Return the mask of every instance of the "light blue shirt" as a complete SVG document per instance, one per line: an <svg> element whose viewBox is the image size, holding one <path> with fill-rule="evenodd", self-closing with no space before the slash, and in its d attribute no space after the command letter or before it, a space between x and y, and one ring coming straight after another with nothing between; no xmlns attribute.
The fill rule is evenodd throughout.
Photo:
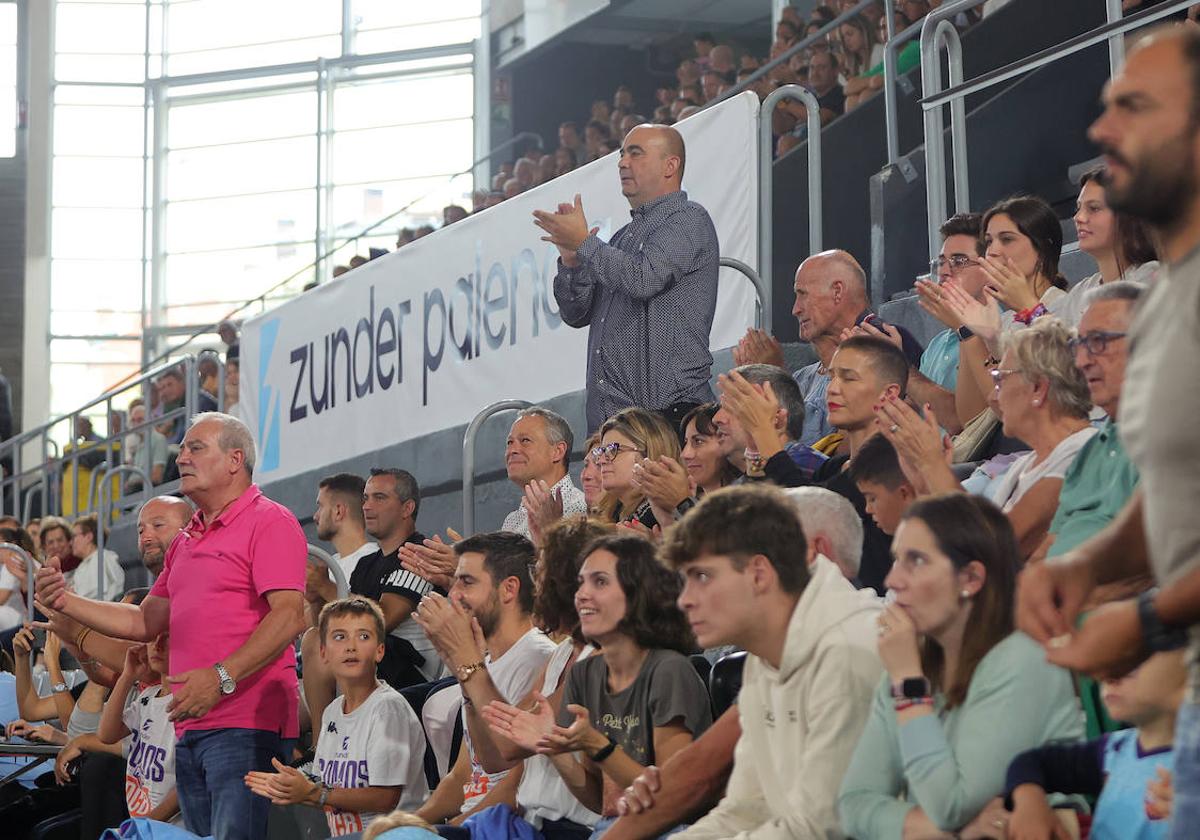
<svg viewBox="0 0 1200 840"><path fill-rule="evenodd" d="M16 694L16 680L13 674L6 672L0 672L0 725L6 725L20 717ZM0 777L5 776L30 763L31 757L0 756ZM34 788L34 779L52 770L52 766L42 765L22 775L17 780L24 788ZM22 739L13 739L13 743L27 743Z"/></svg>
<svg viewBox="0 0 1200 840"><path fill-rule="evenodd" d="M960 338L955 330L946 329L932 339L922 354L919 369L921 374L941 387L950 391L955 391L958 375Z"/></svg>
<svg viewBox="0 0 1200 840"><path fill-rule="evenodd" d="M820 362L815 362L796 371L793 375L799 386L804 403L805 411L803 430L799 440L800 445L810 446L833 431L828 419L827 392L830 377L821 371Z"/></svg>

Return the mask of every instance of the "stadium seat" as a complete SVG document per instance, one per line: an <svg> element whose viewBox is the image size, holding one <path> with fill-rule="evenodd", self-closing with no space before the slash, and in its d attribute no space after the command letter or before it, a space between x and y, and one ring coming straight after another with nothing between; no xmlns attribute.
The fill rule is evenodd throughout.
<svg viewBox="0 0 1200 840"><path fill-rule="evenodd" d="M747 654L743 650L724 655L712 667L708 682L710 695L713 707L714 717L718 717L736 702L741 687L743 671Z"/></svg>

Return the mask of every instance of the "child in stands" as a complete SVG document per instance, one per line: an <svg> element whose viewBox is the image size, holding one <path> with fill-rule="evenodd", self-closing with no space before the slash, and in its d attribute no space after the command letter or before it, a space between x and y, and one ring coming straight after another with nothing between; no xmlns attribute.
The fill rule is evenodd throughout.
<svg viewBox="0 0 1200 840"><path fill-rule="evenodd" d="M1069 836L1047 803L1046 792L1098 795L1089 837L1095 840L1156 840L1167 837L1168 823L1151 807L1153 798L1148 787L1160 781L1173 766L1173 738L1176 716L1185 693L1186 669L1183 650L1155 654L1125 678L1103 682L1102 697L1110 715L1136 727L1106 734L1098 739L1077 744L1046 745L1016 756L1007 773L1007 797L1013 810L1007 836L1016 840L1028 838L1065 838Z"/></svg>
<svg viewBox="0 0 1200 840"><path fill-rule="evenodd" d="M866 511L884 534L890 536L894 534L903 514L917 498L917 492L903 471L894 446L884 435L874 435L864 442L850 467L850 476L865 500Z"/></svg>
<svg viewBox="0 0 1200 840"><path fill-rule="evenodd" d="M359 595L328 602L321 612L318 625L322 657L343 693L325 708L316 749L316 777L273 760L277 772L249 772L244 779L251 790L277 804L302 804L324 809L332 837L363 831L374 819L395 809L416 810L429 794L423 764L426 743L419 719L401 695L376 677L376 666L384 655L385 622L378 603Z"/></svg>
<svg viewBox="0 0 1200 840"><path fill-rule="evenodd" d="M97 736L104 744L116 744L126 737L130 738L125 777L126 801L129 815L182 825L175 781L175 754L176 732L167 712L172 696L166 684L169 671L169 636L163 633L155 641L127 648L124 666L101 715ZM131 698L131 693L136 689L136 696Z"/></svg>

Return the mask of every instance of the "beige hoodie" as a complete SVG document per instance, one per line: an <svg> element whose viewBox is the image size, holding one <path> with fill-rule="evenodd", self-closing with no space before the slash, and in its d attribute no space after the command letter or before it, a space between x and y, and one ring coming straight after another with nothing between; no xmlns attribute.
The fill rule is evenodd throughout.
<svg viewBox="0 0 1200 840"><path fill-rule="evenodd" d="M840 784L863 728L883 669L877 653L877 618L882 603L870 590L856 591L829 559L819 555L811 568L812 575L789 622L787 638L778 671L753 655L747 657L738 705L742 734L735 749L734 766L724 797L713 811L678 836L682 840L818 838L843 838L835 808Z"/></svg>

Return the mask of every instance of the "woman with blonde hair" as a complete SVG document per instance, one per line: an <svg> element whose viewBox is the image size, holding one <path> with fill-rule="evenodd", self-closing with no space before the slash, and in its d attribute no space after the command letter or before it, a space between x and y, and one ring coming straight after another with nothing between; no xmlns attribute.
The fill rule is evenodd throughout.
<svg viewBox="0 0 1200 840"><path fill-rule="evenodd" d="M639 523L650 530L658 523L642 490L634 480L634 466L643 459L658 460L665 458L679 461L680 451L678 435L661 415L641 408L631 407L622 410L604 422L600 429L601 443L589 454L600 464L602 485L604 494L597 506L597 517L607 521L619 523Z"/></svg>
<svg viewBox="0 0 1200 840"><path fill-rule="evenodd" d="M1057 508L1063 478L1081 448L1097 431L1087 422L1091 404L1087 383L1074 362L1070 329L1055 318L1042 318L1026 329L1003 334L1001 363L991 371L993 386L988 404L1001 418L1004 434L1025 442L1032 450L1017 458L1000 479L988 487L985 495L1007 515L1016 533L1023 557L1027 559L1045 537ZM949 492L963 489L944 458L941 433L936 416L927 404L924 418L898 400L884 402L877 415L881 433L891 440L901 458L913 467L928 493Z"/></svg>

